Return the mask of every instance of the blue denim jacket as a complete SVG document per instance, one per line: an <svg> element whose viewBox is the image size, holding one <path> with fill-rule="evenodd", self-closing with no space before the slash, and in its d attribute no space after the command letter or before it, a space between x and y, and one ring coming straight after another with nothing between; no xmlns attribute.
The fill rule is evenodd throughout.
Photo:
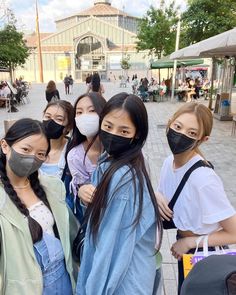
<svg viewBox="0 0 236 295"><path fill-rule="evenodd" d="M154 209L146 184L144 186L144 195L142 215L138 224L134 224L139 204L138 197L138 192L136 192L136 202L134 206L135 191L131 173L126 165L115 172L111 180L107 194L108 204L99 228L97 240L95 244L92 237L89 233L90 228L88 223L85 239L83 256L78 278L76 294L81 295L126 295L148 295L152 295L155 276L155 248L156 225ZM92 181L95 186L101 181L102 175L110 163L104 162L98 166L93 175Z"/></svg>

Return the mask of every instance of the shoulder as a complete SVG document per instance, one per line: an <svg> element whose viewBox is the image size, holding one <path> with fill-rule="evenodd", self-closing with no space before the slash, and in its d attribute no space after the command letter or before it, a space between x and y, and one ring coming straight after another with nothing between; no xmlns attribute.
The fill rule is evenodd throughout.
<svg viewBox="0 0 236 295"><path fill-rule="evenodd" d="M125 179L130 180L132 179L132 173L130 167L127 165L125 165L121 167L113 174L113 178L117 178L118 180L125 177Z"/></svg>
<svg viewBox="0 0 236 295"><path fill-rule="evenodd" d="M170 155L166 158L165 159L162 165L162 169L168 169L172 167L173 167L173 161L174 159L172 154Z"/></svg>
<svg viewBox="0 0 236 295"><path fill-rule="evenodd" d="M98 161L98 166L97 166L100 171L104 172L110 167L111 163L107 158L108 157L106 152L104 152L100 157ZM112 178L120 178L124 176L125 175L132 175L130 167L127 165L123 165L123 166L119 168L113 173Z"/></svg>
<svg viewBox="0 0 236 295"><path fill-rule="evenodd" d="M109 185L109 190L112 191L121 190L126 194L128 194L130 190L134 189L134 183L133 178L134 176L129 166L128 165L124 165L115 171L112 176ZM135 182L137 185L138 180L139 179L135 178Z"/></svg>
<svg viewBox="0 0 236 295"><path fill-rule="evenodd" d="M42 186L47 196L47 198L51 198L51 197L55 199L56 198L60 201L64 201L65 199L65 187L63 183L58 177L46 175L40 175L39 178L40 183Z"/></svg>
<svg viewBox="0 0 236 295"><path fill-rule="evenodd" d="M193 184L195 184L197 188L201 188L208 187L217 188L215 187L222 186L223 188L223 184L220 178L212 168L203 166L196 169L192 172L192 177L189 179L191 179Z"/></svg>
<svg viewBox="0 0 236 295"><path fill-rule="evenodd" d="M83 144L80 144L72 148L69 152L67 156L68 160L74 159L76 156L76 160L77 158L80 159L84 156L85 153L84 152Z"/></svg>

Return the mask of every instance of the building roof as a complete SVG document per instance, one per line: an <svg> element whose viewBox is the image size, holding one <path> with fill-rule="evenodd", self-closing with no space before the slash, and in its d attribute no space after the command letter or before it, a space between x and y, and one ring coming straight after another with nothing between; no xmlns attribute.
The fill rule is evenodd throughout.
<svg viewBox="0 0 236 295"><path fill-rule="evenodd" d="M92 15L96 16L107 15L121 15L128 16L127 14L122 11L117 9L118 8L113 7L109 4L105 3L97 3L92 7L77 14L80 16L88 16Z"/></svg>
<svg viewBox="0 0 236 295"><path fill-rule="evenodd" d="M26 35L25 38L27 47L33 47L37 46L37 36L36 32L33 33L29 35ZM47 37L48 37L54 33L40 33L40 40L42 40Z"/></svg>
<svg viewBox="0 0 236 295"><path fill-rule="evenodd" d="M105 1L99 0L101 1L94 1L94 6L91 7L85 10L69 16L61 18L56 20L56 22L62 21L65 19L67 19L76 16L109 16L113 15L114 16L118 16L118 15L127 17L132 18L138 19L138 17L131 16L116 8L112 6L111 5L109 1Z"/></svg>

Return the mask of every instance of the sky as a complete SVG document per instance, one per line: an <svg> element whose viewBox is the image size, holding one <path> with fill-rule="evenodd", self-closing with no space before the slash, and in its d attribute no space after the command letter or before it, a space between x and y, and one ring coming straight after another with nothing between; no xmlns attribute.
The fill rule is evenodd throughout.
<svg viewBox="0 0 236 295"><path fill-rule="evenodd" d="M55 20L71 15L86 9L94 5L94 0L38 0L39 22L40 32L53 32L56 30L55 25ZM26 0L22 1L16 0L0 0L0 4L3 4L5 1L5 7L12 9L16 17L19 28L24 31L35 31L35 0ZM111 5L121 10L124 6L124 11L129 14L135 16L142 17L146 12L151 5L158 7L160 3L160 0L110 0ZM176 0L177 4L183 8L185 0ZM167 2L171 0L164 0Z"/></svg>

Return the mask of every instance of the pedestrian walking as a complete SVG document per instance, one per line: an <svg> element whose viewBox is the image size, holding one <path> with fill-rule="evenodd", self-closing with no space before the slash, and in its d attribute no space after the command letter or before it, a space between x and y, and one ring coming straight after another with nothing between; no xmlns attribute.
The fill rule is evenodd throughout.
<svg viewBox="0 0 236 295"><path fill-rule="evenodd" d="M73 294L75 285L74 275L76 275L77 269L73 268L70 242L77 227L72 214L69 222L69 212L64 203L65 191L62 182L54 177L38 177L38 170L47 157L50 150L50 143L46 136L42 123L31 119L21 119L11 126L1 141L0 158L0 241L1 248L0 271L0 293L5 295L20 294L50 295L49 294L69 295Z"/></svg>
<svg viewBox="0 0 236 295"><path fill-rule="evenodd" d="M87 90L87 93L92 92L96 92L100 94L101 95L105 92L103 84L100 81L100 77L98 73L94 73L91 79L90 85L89 83Z"/></svg>
<svg viewBox="0 0 236 295"><path fill-rule="evenodd" d="M90 93L79 96L74 105L75 115L75 125L73 129L72 138L67 150L67 160L69 169L72 176L72 180L70 185L72 190L72 194L68 202L69 205L79 220L82 225L83 221L84 216L82 208L78 199L78 195L84 205L91 203L94 190L94 188L91 184L91 176L97 165L97 161L103 150L98 134L99 126L99 116L106 102L104 98L97 93L92 92Z"/></svg>
<svg viewBox="0 0 236 295"><path fill-rule="evenodd" d="M45 96L46 94L46 99L48 103L52 101L53 102L61 99L60 98L60 97L58 89L57 90L56 85L54 81L52 80L50 80L47 85L46 87Z"/></svg>
<svg viewBox="0 0 236 295"><path fill-rule="evenodd" d="M181 286L184 280L182 256L186 253L194 253L196 246L196 240L201 236L208 236L208 245L211 247L236 243L236 214L226 195L222 182L210 164L199 150L200 145L208 140L213 126L213 119L211 111L205 106L195 102L191 102L182 106L173 116L168 122L167 131L167 138L172 154L165 160L161 169L160 178L157 196L161 215L164 220L164 227L176 227L177 229L177 241L172 245L171 250L172 255L178 260L178 294L180 294ZM180 193L174 205L169 208L168 205L172 198L176 193L181 181L191 169L192 172L187 180L183 182L182 190L178 189Z"/></svg>
<svg viewBox="0 0 236 295"><path fill-rule="evenodd" d="M74 81L71 74L70 76L69 74L69 82L70 88L69 86L70 90L69 88L69 94L73 94L73 87Z"/></svg>
<svg viewBox="0 0 236 295"><path fill-rule="evenodd" d="M65 76L63 82L64 80L65 92L66 95L70 93L70 79L68 75Z"/></svg>
<svg viewBox="0 0 236 295"><path fill-rule="evenodd" d="M162 234L160 217L154 193L145 166L142 149L148 134L148 121L146 109L141 100L136 96L125 93L119 93L111 98L106 104L100 116L100 138L106 152L101 157L92 178L92 183L96 188L92 202L87 209L88 223L84 243L83 255L78 278L76 294L85 295L95 294L99 295L108 294L135 294L152 295L156 272L155 251L156 237L159 246ZM156 236L156 226L158 226L158 235Z"/></svg>
<svg viewBox="0 0 236 295"><path fill-rule="evenodd" d="M132 79L132 92L133 94L137 94L137 88L139 83L137 77L137 75L135 74Z"/></svg>

